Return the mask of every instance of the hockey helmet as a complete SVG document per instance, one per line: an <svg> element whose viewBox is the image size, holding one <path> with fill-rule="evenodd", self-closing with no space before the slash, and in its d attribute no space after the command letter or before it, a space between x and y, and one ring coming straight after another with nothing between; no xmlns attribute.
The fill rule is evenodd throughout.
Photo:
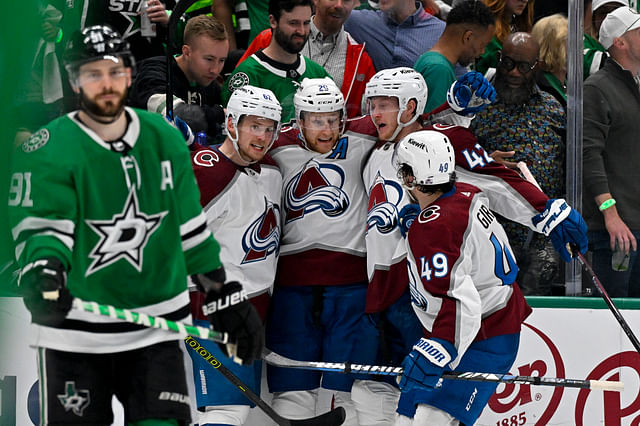
<svg viewBox="0 0 640 426"><path fill-rule="evenodd" d="M297 126L301 129L300 136L305 144L307 143L303 130L300 126L303 112L321 113L340 112L339 135L343 133L345 124L346 112L344 98L340 90L332 79L328 77L322 78L304 78L294 97L294 104Z"/></svg>
<svg viewBox="0 0 640 426"><path fill-rule="evenodd" d="M365 92L363 98L363 110L365 114L370 114L370 98L381 96L392 97L397 98L399 107L397 115L397 122L398 126L391 138L395 138L402 128L407 126L414 122L422 114L427 102L428 94L427 85L422 75L418 72L411 68L405 67L398 67L379 71L373 76L366 85ZM416 113L412 119L406 123L401 123L401 115L406 110L408 102L412 99L416 99Z"/></svg>
<svg viewBox="0 0 640 426"><path fill-rule="evenodd" d="M119 57L122 60L125 67L129 67L133 69L135 66L135 60L130 50L129 43L122 38L119 34L110 27L106 25L95 25L74 32L71 37L66 47L63 58L63 62L72 84L76 81L78 69L83 65L90 62L106 59L117 62Z"/></svg>
<svg viewBox="0 0 640 426"><path fill-rule="evenodd" d="M410 190L418 186L424 186L444 184L455 180L455 156L453 148L447 136L442 133L432 130L423 130L409 134L396 144L392 160L393 165L397 171L398 177L405 188ZM408 182L407 177L412 177Z"/></svg>
<svg viewBox="0 0 640 426"><path fill-rule="evenodd" d="M232 124L235 135L228 134L236 150L238 150L238 134L237 129L242 116L247 115L251 115L268 119L275 121L277 127L269 146L274 142L278 135L280 128L281 113L282 109L278 100L272 91L262 88L249 85L245 85L234 90L227 104L226 121L231 117Z"/></svg>
<svg viewBox="0 0 640 426"><path fill-rule="evenodd" d="M343 118L345 115L345 107L344 98L340 90L331 78L325 77L324 78L304 79L294 96L294 103L296 118L299 122L302 112L332 112L341 111Z"/></svg>

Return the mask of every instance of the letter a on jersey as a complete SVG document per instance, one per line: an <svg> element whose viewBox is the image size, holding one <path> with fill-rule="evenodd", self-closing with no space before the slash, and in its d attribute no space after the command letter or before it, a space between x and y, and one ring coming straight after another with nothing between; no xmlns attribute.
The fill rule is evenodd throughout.
<svg viewBox="0 0 640 426"><path fill-rule="evenodd" d="M243 236L242 245L246 254L242 262L243 264L262 260L271 254L279 252L280 232L279 222L280 212L279 205L268 202L265 196L265 209L263 214L251 224Z"/></svg>
<svg viewBox="0 0 640 426"><path fill-rule="evenodd" d="M85 274L87 276L121 259L128 261L139 273L142 269L144 248L152 234L158 229L163 218L169 211L165 211L152 215L148 215L140 211L138 199L133 187L130 191L121 213L113 215L111 220L86 220L87 224L99 235L100 239L89 255L94 260L87 270Z"/></svg>

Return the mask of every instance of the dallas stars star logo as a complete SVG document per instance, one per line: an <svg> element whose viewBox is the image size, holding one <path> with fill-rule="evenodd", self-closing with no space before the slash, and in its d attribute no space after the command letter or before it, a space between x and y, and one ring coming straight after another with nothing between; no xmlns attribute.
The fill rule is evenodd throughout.
<svg viewBox="0 0 640 426"><path fill-rule="evenodd" d="M87 270L85 275L87 276L121 259L128 261L136 270L141 271L143 263L143 251L150 237L158 228L163 218L169 211L165 211L152 215L147 215L140 211L136 192L132 189L127 198L122 212L113 216L111 220L86 220L87 223L101 238L89 255L94 260Z"/></svg>
<svg viewBox="0 0 640 426"><path fill-rule="evenodd" d="M133 12L121 11L120 13L127 22L128 26L124 32L122 37L125 39L138 32L140 32L140 18L137 11Z"/></svg>
<svg viewBox="0 0 640 426"><path fill-rule="evenodd" d="M87 390L76 390L76 385L74 381L65 381L65 393L56 395L66 411L72 410L73 413L78 416L82 416L84 411L90 403L90 392Z"/></svg>

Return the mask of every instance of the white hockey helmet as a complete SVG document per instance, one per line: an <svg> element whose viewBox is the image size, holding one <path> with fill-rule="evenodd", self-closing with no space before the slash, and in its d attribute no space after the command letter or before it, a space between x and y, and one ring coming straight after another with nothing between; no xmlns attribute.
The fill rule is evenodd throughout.
<svg viewBox="0 0 640 426"><path fill-rule="evenodd" d="M299 123L302 112L332 112L341 111L343 119L346 114L343 94L332 79L328 77L322 78L304 78L300 86L294 96L294 104L296 119Z"/></svg>
<svg viewBox="0 0 640 426"><path fill-rule="evenodd" d="M300 86L294 96L294 104L297 126L301 129L300 136L306 143L300 124L303 112L327 113L328 112L340 112L340 136L344 131L346 112L344 98L342 93L333 80L328 77L322 78L304 78Z"/></svg>
<svg viewBox="0 0 640 426"><path fill-rule="evenodd" d="M455 180L455 155L454 150L447 136L442 133L432 130L423 130L409 134L396 144L392 160L394 167L397 171L398 177L405 188L410 190L418 186L424 186L444 184ZM407 177L413 177L412 182L407 182Z"/></svg>
<svg viewBox="0 0 640 426"><path fill-rule="evenodd" d="M365 114L370 114L370 98L381 96L395 97L398 101L399 109L397 116L397 127L391 139L395 138L402 128L407 126L414 122L422 114L427 102L428 94L427 85L422 75L414 69L406 67L398 67L379 71L373 76L366 85L365 92L363 98L363 110ZM412 119L406 123L401 123L400 117L406 109L408 102L412 99L416 99L416 113Z"/></svg>
<svg viewBox="0 0 640 426"><path fill-rule="evenodd" d="M243 115L250 115L275 120L277 127L269 146L267 149L269 149L277 137L280 129L281 113L282 109L278 100L272 91L262 88L249 85L245 85L234 90L229 99L226 110L226 118L225 123L228 122L228 118L232 117L232 126L236 136L232 136L229 132L229 137L232 141L235 149L238 150L238 125Z"/></svg>

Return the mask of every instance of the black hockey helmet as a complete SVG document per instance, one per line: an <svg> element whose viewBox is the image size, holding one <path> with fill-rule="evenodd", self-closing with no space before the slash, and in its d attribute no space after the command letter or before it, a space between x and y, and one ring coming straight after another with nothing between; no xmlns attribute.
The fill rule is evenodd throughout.
<svg viewBox="0 0 640 426"><path fill-rule="evenodd" d="M80 30L76 30L72 35L66 47L63 58L63 62L71 80L74 81L78 70L81 65L91 62L104 59L116 61L120 57L126 67L134 68L135 62L128 43L115 31L107 25L95 25Z"/></svg>

